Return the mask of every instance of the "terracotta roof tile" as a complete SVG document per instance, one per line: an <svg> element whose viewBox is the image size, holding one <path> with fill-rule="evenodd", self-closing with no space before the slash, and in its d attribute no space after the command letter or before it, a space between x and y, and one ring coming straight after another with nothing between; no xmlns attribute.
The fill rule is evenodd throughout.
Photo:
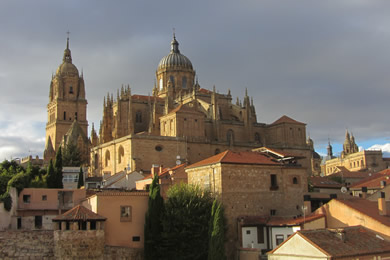
<svg viewBox="0 0 390 260"><path fill-rule="evenodd" d="M372 188L380 188L381 185L380 184L381 181L385 181L388 183L390 183L390 169L386 169L374 174L373 175L362 180L352 185L351 184L351 188L359 188L363 187Z"/></svg>
<svg viewBox="0 0 390 260"><path fill-rule="evenodd" d="M305 125L304 123L297 121L285 115L284 115L277 120L271 124L271 125L283 123L288 123L301 124Z"/></svg>
<svg viewBox="0 0 390 260"><path fill-rule="evenodd" d="M341 188L343 185L340 183L332 180L327 177L311 176L310 179L312 186L320 188Z"/></svg>
<svg viewBox="0 0 390 260"><path fill-rule="evenodd" d="M305 239L309 241L319 248L326 252L328 256L337 257L344 257L361 256L369 254L382 253L390 252L390 242L384 240L380 238L373 232L361 226L354 226L337 229L328 229L306 230L298 231L296 235L300 235ZM341 234L343 234L345 239L341 239Z"/></svg>
<svg viewBox="0 0 390 260"><path fill-rule="evenodd" d="M234 152L227 150L223 152L193 164L186 168L192 168L211 164L220 163L243 164L267 165L282 165L268 156L262 153L256 152Z"/></svg>
<svg viewBox="0 0 390 260"><path fill-rule="evenodd" d="M201 93L206 94L211 94L212 92L212 91L202 88L201 87L198 91Z"/></svg>
<svg viewBox="0 0 390 260"><path fill-rule="evenodd" d="M248 216L238 217L243 220L242 224L245 225L256 225L277 226L297 226L302 224L305 223L325 217L325 215L323 214L313 214L308 216L295 218L274 217L266 216Z"/></svg>
<svg viewBox="0 0 390 260"><path fill-rule="evenodd" d="M77 206L58 216L54 218L53 217L53 221L76 221L83 220L81 221L93 220L97 220L104 221L107 219L106 218L99 215L84 207L80 205Z"/></svg>
<svg viewBox="0 0 390 260"><path fill-rule="evenodd" d="M161 172L158 173L158 175L159 177L169 172L170 171L174 171L182 167L184 167L188 164L184 163L183 164L177 165L171 168L163 168ZM149 174L144 178L141 180L152 179L152 174Z"/></svg>
<svg viewBox="0 0 390 260"><path fill-rule="evenodd" d="M350 171L344 167L340 166L337 166L337 167L339 170L339 172L334 173L330 175L328 175L328 177L337 176L341 176L347 178L357 178L357 179L361 178L365 178L369 177L369 173L368 172Z"/></svg>

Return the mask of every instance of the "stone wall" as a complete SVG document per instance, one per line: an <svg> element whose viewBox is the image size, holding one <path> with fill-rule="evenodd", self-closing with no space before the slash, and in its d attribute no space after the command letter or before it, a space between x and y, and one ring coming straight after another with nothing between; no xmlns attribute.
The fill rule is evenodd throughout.
<svg viewBox="0 0 390 260"><path fill-rule="evenodd" d="M54 246L53 231L8 231L0 232L0 259L54 259Z"/></svg>
<svg viewBox="0 0 390 260"><path fill-rule="evenodd" d="M120 247L112 246L105 246L104 251L104 260L119 259L140 260L144 259L143 249L137 248Z"/></svg>
<svg viewBox="0 0 390 260"><path fill-rule="evenodd" d="M73 259L77 258L86 259L103 259L104 249L104 230L77 230L67 231L55 230L54 233L55 250L55 255L56 259Z"/></svg>

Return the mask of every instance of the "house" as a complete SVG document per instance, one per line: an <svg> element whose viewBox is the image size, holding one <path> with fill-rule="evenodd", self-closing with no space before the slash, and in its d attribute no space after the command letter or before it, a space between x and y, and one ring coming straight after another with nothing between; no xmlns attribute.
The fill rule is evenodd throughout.
<svg viewBox="0 0 390 260"><path fill-rule="evenodd" d="M12 229L40 229L53 230L52 219L57 216L79 204L86 196L86 191L83 189L52 189L30 188L25 188L20 193L18 197L12 200L16 203L16 214L12 218Z"/></svg>
<svg viewBox="0 0 390 260"><path fill-rule="evenodd" d="M235 152L228 150L191 165L186 168L187 175L189 184L198 185L205 189L209 190L223 203L228 226L227 237L228 241L227 246L229 249L228 255L233 255L233 251L241 246L238 242L241 231L236 230L241 216L274 216L293 217L302 214L303 198L304 193L307 192L307 173L306 169L297 164L295 158L289 158L285 160L278 160L273 156L263 152Z"/></svg>
<svg viewBox="0 0 390 260"><path fill-rule="evenodd" d="M375 173L364 179L350 186L350 190L351 190L354 196L366 197L379 191L385 188L386 184L386 183L390 183L390 169L386 169L379 172ZM387 196L388 200L390 200L389 196L388 198ZM387 192L387 194L390 194L390 193Z"/></svg>
<svg viewBox="0 0 390 260"><path fill-rule="evenodd" d="M98 189L102 187L103 177L95 176L91 177L87 177L85 180L85 187L88 189Z"/></svg>
<svg viewBox="0 0 390 260"><path fill-rule="evenodd" d="M118 189L131 190L136 189L136 181L140 180L144 178L144 175L139 172L135 171L127 173L128 172L123 171L114 175L107 178L107 179L103 180L103 188L108 189Z"/></svg>
<svg viewBox="0 0 390 260"><path fill-rule="evenodd" d="M390 242L385 240L380 236L369 230L361 226L349 227L334 229L301 230L297 232L268 254L268 259L272 260L293 259L379 259L389 259L390 255Z"/></svg>
<svg viewBox="0 0 390 260"><path fill-rule="evenodd" d="M134 248L143 248L144 240L144 232L145 214L148 208L148 200L149 196L148 192L140 191L129 191L103 190L89 197L82 202L83 206L97 214L106 218L105 224L105 244L111 246L118 246Z"/></svg>
<svg viewBox="0 0 390 260"><path fill-rule="evenodd" d="M334 199L316 210L313 214L324 214L325 216L327 228L339 228L351 226L361 225L377 233L387 240L390 240L390 201L385 201L385 193L381 192L377 201L371 201L366 199L353 197L354 198L348 198Z"/></svg>

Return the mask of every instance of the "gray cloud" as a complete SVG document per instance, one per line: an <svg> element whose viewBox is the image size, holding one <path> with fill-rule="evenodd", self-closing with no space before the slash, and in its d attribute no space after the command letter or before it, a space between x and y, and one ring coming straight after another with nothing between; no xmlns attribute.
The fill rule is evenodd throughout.
<svg viewBox="0 0 390 260"><path fill-rule="evenodd" d="M131 84L133 93L146 94L151 93L154 81L155 70L160 59L169 52L172 29L175 26L182 53L190 58L197 72L202 87L211 88L215 84L218 90L224 94L230 88L233 95L243 97L245 87L254 98L259 122L271 123L284 113L305 123L317 147L324 148L329 136L333 142L342 142L346 126L354 132L358 142L362 140L386 138L390 135L389 121L387 115L390 75L387 71L390 66L390 2L352 0L336 1L193 1L117 1L113 4L106 1L73 1L59 2L44 0L38 1L3 1L0 5L0 33L2 37L0 44L0 122L41 122L37 125L30 126L35 138L44 137L44 126L51 74L61 62L67 30L71 31L71 48L74 62L79 69L84 71L87 92L89 121L97 124L101 118L103 97L108 91L114 93L123 84ZM20 141L29 142L20 138L15 147L23 147Z"/></svg>

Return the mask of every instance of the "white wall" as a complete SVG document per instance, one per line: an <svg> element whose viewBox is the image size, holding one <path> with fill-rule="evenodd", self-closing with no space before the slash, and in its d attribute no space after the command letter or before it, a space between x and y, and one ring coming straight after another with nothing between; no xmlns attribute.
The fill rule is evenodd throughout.
<svg viewBox="0 0 390 260"><path fill-rule="evenodd" d="M293 234L297 231L300 230L300 227L271 227L271 249L273 249L277 247L276 242L276 236L279 235L283 235L283 241L285 241L289 236Z"/></svg>
<svg viewBox="0 0 390 260"><path fill-rule="evenodd" d="M267 242L266 231L266 227L263 227L264 241L264 243L259 245L258 240L257 227L242 227L242 247L245 248L252 248L252 241L253 243L253 248L262 249L267 249Z"/></svg>

